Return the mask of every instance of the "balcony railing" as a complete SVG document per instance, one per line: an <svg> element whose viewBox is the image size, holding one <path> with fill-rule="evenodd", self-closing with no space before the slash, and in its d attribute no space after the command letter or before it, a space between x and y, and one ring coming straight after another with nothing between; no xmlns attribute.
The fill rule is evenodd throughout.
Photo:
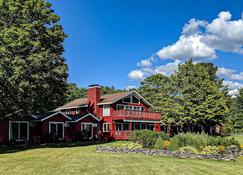
<svg viewBox="0 0 243 175"><path fill-rule="evenodd" d="M129 140L132 134L132 131L116 131L115 134L115 139L120 140Z"/></svg>
<svg viewBox="0 0 243 175"><path fill-rule="evenodd" d="M134 111L120 110L116 110L118 111L114 111L112 115L113 119L118 119L135 120L148 120L157 121L161 120L161 114L158 112L146 112Z"/></svg>

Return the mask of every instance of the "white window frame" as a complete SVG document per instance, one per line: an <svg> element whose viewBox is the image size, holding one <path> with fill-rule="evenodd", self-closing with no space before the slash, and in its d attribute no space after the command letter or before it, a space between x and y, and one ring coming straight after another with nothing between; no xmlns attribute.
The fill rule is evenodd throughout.
<svg viewBox="0 0 243 175"><path fill-rule="evenodd" d="M125 111L127 106L132 107L132 111L134 111L143 112L145 111L142 111L142 108L144 108L144 106L134 106L119 104L116 105L116 110L118 110L118 106L124 106L124 107L123 111L124 109ZM139 111L138 110L134 110L134 108L139 108ZM129 109L129 111L130 111L130 110Z"/></svg>
<svg viewBox="0 0 243 175"><path fill-rule="evenodd" d="M80 110L81 112L80 108L76 108L76 114L80 114Z"/></svg>
<svg viewBox="0 0 243 175"><path fill-rule="evenodd" d="M103 132L110 132L110 123L103 123Z"/></svg>
<svg viewBox="0 0 243 175"><path fill-rule="evenodd" d="M49 134L51 134L51 124L55 124L56 126L56 132L57 130L58 126L57 128L58 125L56 124L62 124L63 128L62 138L57 138L60 140L64 140L65 132L65 127L64 122L49 122Z"/></svg>
<svg viewBox="0 0 243 175"><path fill-rule="evenodd" d="M86 128L86 125L91 125L91 137L89 137L89 139L93 139L93 124L95 123L87 122L82 122L81 125L81 132L84 131L82 130ZM85 125L85 128L83 128L83 125Z"/></svg>
<svg viewBox="0 0 243 175"><path fill-rule="evenodd" d="M9 121L9 141L11 141L12 133L12 129L11 124L14 123L18 123L18 139L14 141L23 141L23 139L20 139L20 124L22 123L26 123L27 125L27 136L26 140L29 141L29 121Z"/></svg>
<svg viewBox="0 0 243 175"><path fill-rule="evenodd" d="M133 104L140 104L140 102L141 104L140 99L135 96L131 94L127 96L123 98L122 99L123 104L124 103ZM138 103L132 103L132 98L133 96L138 99ZM130 97L130 102L125 102L124 99L125 98L129 97L128 96Z"/></svg>
<svg viewBox="0 0 243 175"><path fill-rule="evenodd" d="M110 105L103 105L103 116L110 116Z"/></svg>

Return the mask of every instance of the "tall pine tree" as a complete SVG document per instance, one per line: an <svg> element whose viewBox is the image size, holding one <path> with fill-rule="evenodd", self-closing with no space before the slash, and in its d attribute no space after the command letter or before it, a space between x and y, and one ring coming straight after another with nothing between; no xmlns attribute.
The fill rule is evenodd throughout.
<svg viewBox="0 0 243 175"><path fill-rule="evenodd" d="M233 117L234 128L237 132L238 131L242 132L243 130L243 89L242 87L239 91L239 92L235 99L235 111Z"/></svg>

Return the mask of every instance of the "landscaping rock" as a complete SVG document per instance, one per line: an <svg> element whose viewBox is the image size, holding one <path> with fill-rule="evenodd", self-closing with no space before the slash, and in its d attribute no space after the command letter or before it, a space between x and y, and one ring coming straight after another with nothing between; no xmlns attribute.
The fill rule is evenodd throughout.
<svg viewBox="0 0 243 175"><path fill-rule="evenodd" d="M133 149L125 148L120 148L109 146L97 146L96 149L97 152L101 152L120 153L138 153L148 155L154 155L170 157L183 158L188 158L207 159L224 160L226 161L235 160L236 158L239 154L239 149L237 146L233 146L233 145L227 148L226 154L220 155L222 154L212 154L208 155L204 154L196 154L189 152L170 151L166 150L159 150L149 149L137 148Z"/></svg>

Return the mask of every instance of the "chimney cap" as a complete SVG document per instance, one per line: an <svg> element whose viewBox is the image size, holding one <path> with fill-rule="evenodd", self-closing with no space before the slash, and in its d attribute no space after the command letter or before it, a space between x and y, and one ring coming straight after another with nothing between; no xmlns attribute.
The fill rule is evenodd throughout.
<svg viewBox="0 0 243 175"><path fill-rule="evenodd" d="M100 85L98 84L92 84L87 87L90 88L99 87L100 89Z"/></svg>

